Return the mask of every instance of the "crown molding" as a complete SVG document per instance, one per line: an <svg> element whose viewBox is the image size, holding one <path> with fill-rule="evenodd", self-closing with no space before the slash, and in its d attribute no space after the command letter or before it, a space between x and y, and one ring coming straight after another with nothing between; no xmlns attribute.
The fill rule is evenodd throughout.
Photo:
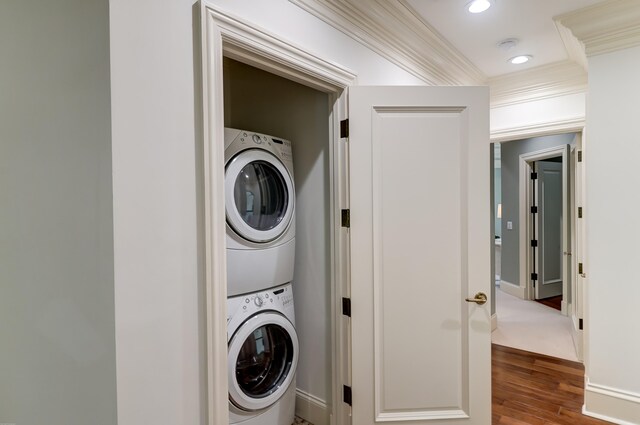
<svg viewBox="0 0 640 425"><path fill-rule="evenodd" d="M483 84L486 80L484 74L416 13L404 0L395 1L375 0L365 2L354 0L289 0L293 3L354 39L411 74L431 85L474 85Z"/></svg>
<svg viewBox="0 0 640 425"><path fill-rule="evenodd" d="M587 74L583 67L573 61L567 60L491 78L488 81L490 91L491 107L498 107L578 93L587 91Z"/></svg>
<svg viewBox="0 0 640 425"><path fill-rule="evenodd" d="M586 72L588 69L587 58L584 44L574 36L570 29L566 27L555 18L554 22L568 55L569 59L579 64Z"/></svg>
<svg viewBox="0 0 640 425"><path fill-rule="evenodd" d="M570 30L576 38L584 44L587 57L611 52L635 46L640 45L640 0L608 0L594 5L558 16L554 20Z"/></svg>

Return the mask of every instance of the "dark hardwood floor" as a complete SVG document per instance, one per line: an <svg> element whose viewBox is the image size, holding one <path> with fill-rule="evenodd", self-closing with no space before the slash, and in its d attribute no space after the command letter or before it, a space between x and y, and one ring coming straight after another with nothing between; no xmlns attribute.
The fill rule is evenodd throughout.
<svg viewBox="0 0 640 425"><path fill-rule="evenodd" d="M542 304L555 309L561 311L561 309L562 295L554 297L553 297L537 300L536 301Z"/></svg>
<svg viewBox="0 0 640 425"><path fill-rule="evenodd" d="M583 402L584 382L584 369L583 364L493 344L492 345L492 425L587 425L610 424L607 422L582 415L581 411Z"/></svg>

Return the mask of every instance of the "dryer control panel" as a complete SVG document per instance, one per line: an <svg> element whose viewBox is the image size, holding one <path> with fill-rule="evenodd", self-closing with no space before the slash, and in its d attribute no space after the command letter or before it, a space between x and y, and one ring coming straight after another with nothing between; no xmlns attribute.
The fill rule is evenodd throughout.
<svg viewBox="0 0 640 425"><path fill-rule="evenodd" d="M286 164L292 167L292 146L290 141L288 140L250 131L227 128L225 128L225 160L227 161L238 153L246 149L257 148L263 149L269 151Z"/></svg>

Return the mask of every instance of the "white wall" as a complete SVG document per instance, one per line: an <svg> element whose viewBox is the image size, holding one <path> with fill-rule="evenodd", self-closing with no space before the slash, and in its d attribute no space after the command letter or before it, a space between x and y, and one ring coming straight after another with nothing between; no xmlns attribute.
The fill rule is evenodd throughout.
<svg viewBox="0 0 640 425"><path fill-rule="evenodd" d="M523 127L528 127L532 125L554 123L565 120L580 119L584 119L585 115L585 111L586 93L577 93L568 95L554 97L527 102L491 108L490 115L490 125L492 133L501 130Z"/></svg>
<svg viewBox="0 0 640 425"><path fill-rule="evenodd" d="M585 212L588 256L585 264L588 289L588 311L586 324L587 375L592 386L603 386L612 389L617 398L629 398L624 410L620 405L615 412L609 411L611 404L604 403L600 395L587 389L587 410L640 423L640 338L637 301L640 297L640 288L636 266L640 257L638 210L640 206L640 199L637 195L640 179L637 172L640 149L638 138L638 100L640 96L640 80L637 72L640 67L640 47L628 49L589 58L589 90L585 155L587 195Z"/></svg>
<svg viewBox="0 0 640 425"><path fill-rule="evenodd" d="M198 245L196 182L196 148L201 142L196 139L194 105L194 74L192 38L192 1L142 1L110 0L114 235L118 416L118 425L160 424L183 425L204 423L204 353L202 291Z"/></svg>
<svg viewBox="0 0 640 425"><path fill-rule="evenodd" d="M116 398L110 123L108 0L5 0L0 3L0 257L0 423L67 425L113 425L116 421Z"/></svg>
<svg viewBox="0 0 640 425"><path fill-rule="evenodd" d="M157 423L186 425L204 423L204 354L202 277L198 246L198 200L196 188L199 141L196 136L196 119L194 108L193 0L110 0L110 25L111 47L114 234L117 364L118 390L118 420L120 425ZM262 2L247 0L218 0L213 3L358 73L360 84L420 84L417 79L285 0Z"/></svg>

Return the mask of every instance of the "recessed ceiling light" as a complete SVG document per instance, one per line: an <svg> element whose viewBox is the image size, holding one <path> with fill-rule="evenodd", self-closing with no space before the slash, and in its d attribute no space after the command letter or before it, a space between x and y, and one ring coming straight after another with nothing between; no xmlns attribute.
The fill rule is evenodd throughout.
<svg viewBox="0 0 640 425"><path fill-rule="evenodd" d="M491 1L489 0L474 0L469 3L466 6L469 12L474 13L480 13L485 11L491 7Z"/></svg>
<svg viewBox="0 0 640 425"><path fill-rule="evenodd" d="M513 64L523 64L527 62L532 59L532 56L530 55L520 55L509 59L508 61Z"/></svg>

